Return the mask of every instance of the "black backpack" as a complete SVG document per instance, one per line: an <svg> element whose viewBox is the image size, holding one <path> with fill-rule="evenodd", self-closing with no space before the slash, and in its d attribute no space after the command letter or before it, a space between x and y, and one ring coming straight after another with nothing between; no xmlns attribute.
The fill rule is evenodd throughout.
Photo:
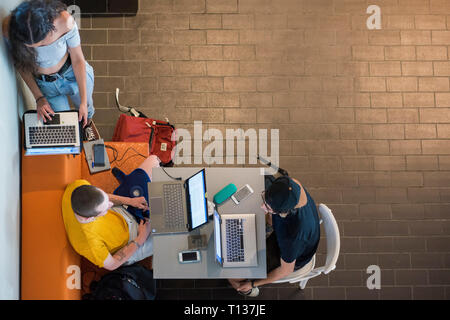
<svg viewBox="0 0 450 320"><path fill-rule="evenodd" d="M90 293L83 296L83 300L154 300L156 295L156 283L154 279L152 270L150 270L138 264L134 264L134 265L121 267L104 275L99 281L92 281L90 285Z"/></svg>

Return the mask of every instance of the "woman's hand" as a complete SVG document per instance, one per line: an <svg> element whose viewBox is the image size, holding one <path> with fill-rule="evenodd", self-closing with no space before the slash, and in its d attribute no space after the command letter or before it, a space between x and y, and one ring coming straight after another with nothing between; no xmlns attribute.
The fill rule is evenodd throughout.
<svg viewBox="0 0 450 320"><path fill-rule="evenodd" d="M88 121L88 113L87 104L81 104L79 108L79 117L78 121L80 122L83 121L82 124L83 128L87 125Z"/></svg>
<svg viewBox="0 0 450 320"><path fill-rule="evenodd" d="M55 113L53 110L45 97L43 97L37 100L37 112L38 120L43 119L43 120L45 123L47 119L50 120L51 120Z"/></svg>
<svg viewBox="0 0 450 320"><path fill-rule="evenodd" d="M128 199L127 204L131 206L140 209L144 209L142 210L147 211L149 208L146 200L145 197L136 197L134 198L129 198L129 201Z"/></svg>
<svg viewBox="0 0 450 320"><path fill-rule="evenodd" d="M145 220L141 220L138 227L138 236L136 237L136 241L140 244L138 245L143 245L147 239L151 232L151 224L149 220L150 219L145 218Z"/></svg>

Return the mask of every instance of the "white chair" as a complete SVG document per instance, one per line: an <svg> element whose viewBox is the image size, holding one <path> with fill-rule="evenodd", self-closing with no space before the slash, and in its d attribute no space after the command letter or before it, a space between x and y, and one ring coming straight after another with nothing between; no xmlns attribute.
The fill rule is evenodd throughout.
<svg viewBox="0 0 450 320"><path fill-rule="evenodd" d="M273 283L286 283L284 282L294 283L299 282L300 289L304 289L308 280L322 274L320 273L327 274L336 268L336 264L340 250L340 236L337 223L330 209L325 204L319 204L319 211L321 219L319 223L323 223L326 239L326 261L324 266L315 268L315 254L309 263L300 269L292 273L288 276Z"/></svg>

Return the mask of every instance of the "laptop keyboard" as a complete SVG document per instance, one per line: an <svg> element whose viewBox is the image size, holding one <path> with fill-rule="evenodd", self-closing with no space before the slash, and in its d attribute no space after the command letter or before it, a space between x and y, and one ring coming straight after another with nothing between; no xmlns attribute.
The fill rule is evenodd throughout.
<svg viewBox="0 0 450 320"><path fill-rule="evenodd" d="M165 227L170 228L180 229L186 227L185 223L183 207L182 186L181 184L163 184L163 190L165 202Z"/></svg>
<svg viewBox="0 0 450 320"><path fill-rule="evenodd" d="M41 144L52 145L61 145L72 144L76 143L76 130L75 126L65 125L61 126L46 126L28 127L29 139L30 145L37 145Z"/></svg>
<svg viewBox="0 0 450 320"><path fill-rule="evenodd" d="M244 253L244 249L243 228L242 219L225 219L226 240L227 262L241 262L245 261Z"/></svg>

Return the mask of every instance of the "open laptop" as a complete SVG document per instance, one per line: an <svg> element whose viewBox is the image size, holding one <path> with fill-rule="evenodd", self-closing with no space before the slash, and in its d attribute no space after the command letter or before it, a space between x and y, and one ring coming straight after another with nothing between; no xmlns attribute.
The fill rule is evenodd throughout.
<svg viewBox="0 0 450 320"><path fill-rule="evenodd" d="M216 261L223 267L253 267L258 265L257 257L256 228L255 214L220 214L216 211L214 214L214 229L215 249Z"/></svg>
<svg viewBox="0 0 450 320"><path fill-rule="evenodd" d="M150 217L152 225L153 233L157 234L164 233L180 233L189 232L207 223L208 221L207 198L205 168L198 172L186 180L161 182L152 182L148 183L148 188L150 212Z"/></svg>
<svg viewBox="0 0 450 320"><path fill-rule="evenodd" d="M79 154L81 150L80 133L80 125L78 121L78 111L70 111L56 112L52 118L52 120L48 120L44 123L42 119L38 120L36 110L25 112L23 116L24 130L25 155L46 155L69 154Z"/></svg>

